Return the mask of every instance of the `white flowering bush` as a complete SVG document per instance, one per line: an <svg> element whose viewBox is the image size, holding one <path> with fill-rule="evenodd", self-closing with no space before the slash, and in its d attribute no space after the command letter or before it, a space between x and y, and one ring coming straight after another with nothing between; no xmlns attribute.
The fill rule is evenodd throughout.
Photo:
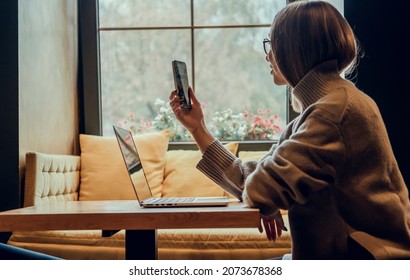
<svg viewBox="0 0 410 280"><path fill-rule="evenodd" d="M190 134L177 120L171 108L168 103L160 99L156 99L155 106L159 109L157 115L152 122L152 128L158 131L166 129L171 129L172 133L170 140L173 141L191 141L193 140Z"/></svg>
<svg viewBox="0 0 410 280"><path fill-rule="evenodd" d="M246 121L241 113L235 114L231 109L227 109L227 110L219 112L219 111L215 112L215 113L211 119L212 121L211 132L212 130L216 138L223 140L245 140L247 134L248 128Z"/></svg>

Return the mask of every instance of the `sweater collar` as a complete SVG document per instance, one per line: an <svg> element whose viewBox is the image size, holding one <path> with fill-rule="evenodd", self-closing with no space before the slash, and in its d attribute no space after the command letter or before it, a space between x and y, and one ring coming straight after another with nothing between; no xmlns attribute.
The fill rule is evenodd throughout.
<svg viewBox="0 0 410 280"><path fill-rule="evenodd" d="M320 64L309 71L299 82L293 89L292 92L295 96L301 103L302 107L304 111L307 107L316 102L321 98L328 94L329 90L329 82L343 79L338 72L337 60L331 60Z"/></svg>

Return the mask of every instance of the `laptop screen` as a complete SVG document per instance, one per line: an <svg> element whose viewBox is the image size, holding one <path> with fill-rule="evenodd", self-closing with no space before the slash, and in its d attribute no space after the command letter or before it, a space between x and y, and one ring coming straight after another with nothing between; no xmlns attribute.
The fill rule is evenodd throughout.
<svg viewBox="0 0 410 280"><path fill-rule="evenodd" d="M113 126L114 130L119 146L123 158L133 187L137 197L139 201L152 197L152 194L148 184L139 154L132 135L130 131L117 126Z"/></svg>

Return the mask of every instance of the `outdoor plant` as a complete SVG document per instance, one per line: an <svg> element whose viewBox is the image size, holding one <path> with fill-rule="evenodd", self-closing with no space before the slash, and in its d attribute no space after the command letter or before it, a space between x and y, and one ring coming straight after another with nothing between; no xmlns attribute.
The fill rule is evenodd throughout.
<svg viewBox="0 0 410 280"><path fill-rule="evenodd" d="M216 138L223 140L244 140L246 136L248 128L246 121L242 113L235 114L231 109L227 109L227 110L215 112L212 118L211 130L214 134Z"/></svg>
<svg viewBox="0 0 410 280"><path fill-rule="evenodd" d="M270 109L263 110L258 108L257 114L249 113L245 106L245 113L243 116L246 121L247 125L247 130L245 140L272 140L276 135L282 131L281 124L282 126L282 119L276 114L272 113Z"/></svg>
<svg viewBox="0 0 410 280"><path fill-rule="evenodd" d="M260 109L255 113L251 113L246 106L243 112L235 113L230 109L215 112L211 118L211 122L209 125L211 133L217 138L224 141L265 140L273 140L282 130L283 121L277 114L272 113L270 109ZM147 121L143 119L135 120L135 113L129 113L126 119L123 120L118 124L131 130L133 134L140 134L148 132L157 131L168 129L172 132L170 141L194 141L189 133L176 119L168 103L158 98L154 104L158 108L156 117L151 121Z"/></svg>

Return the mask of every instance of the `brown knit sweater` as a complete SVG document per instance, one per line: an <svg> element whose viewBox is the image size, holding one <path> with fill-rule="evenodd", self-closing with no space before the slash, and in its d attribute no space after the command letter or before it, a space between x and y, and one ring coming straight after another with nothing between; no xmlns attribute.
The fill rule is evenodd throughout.
<svg viewBox="0 0 410 280"><path fill-rule="evenodd" d="M359 257L357 247L364 248L377 259L410 259L410 209L409 194L394 155L382 117L376 104L371 98L356 88L354 84L340 76L337 72L336 61L328 61L311 70L296 86L292 92L302 102L303 112L286 127L278 142L260 162L242 162L223 147L219 141L214 141L205 151L197 167L223 188L250 206L259 208L262 215L270 216L280 208L288 210L292 241L292 259L354 259Z"/></svg>

